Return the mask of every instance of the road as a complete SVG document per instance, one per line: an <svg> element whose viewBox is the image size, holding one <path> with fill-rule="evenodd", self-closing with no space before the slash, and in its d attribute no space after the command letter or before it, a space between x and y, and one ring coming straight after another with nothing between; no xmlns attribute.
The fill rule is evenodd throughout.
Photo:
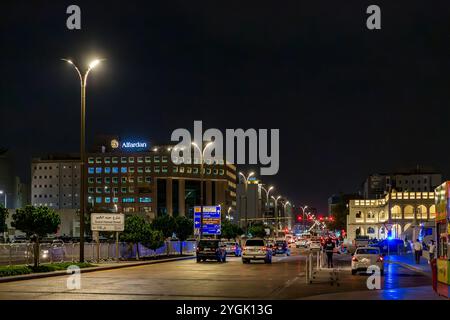
<svg viewBox="0 0 450 320"><path fill-rule="evenodd" d="M294 252L290 257L282 256L274 257L271 265L262 263L242 264L240 258L228 257L226 263L208 262L196 263L195 259L88 273L81 275L82 287L79 291L66 289L67 276L63 276L21 281L0 284L0 299L43 299L47 300L58 299L147 299L296 299L331 293L368 290L366 286L367 275L351 276L350 271L350 255L336 255L335 267L340 268L338 286L327 280L311 284L305 284L305 256L300 252ZM387 289L430 285L430 280L427 276L393 264L386 264L386 274L382 279L382 288Z"/></svg>

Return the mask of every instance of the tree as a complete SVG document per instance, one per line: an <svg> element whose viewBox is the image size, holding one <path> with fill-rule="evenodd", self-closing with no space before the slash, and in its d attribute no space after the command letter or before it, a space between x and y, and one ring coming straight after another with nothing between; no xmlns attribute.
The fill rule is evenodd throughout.
<svg viewBox="0 0 450 320"><path fill-rule="evenodd" d="M168 238L172 236L176 229L176 222L174 218L172 216L168 215L164 215L154 219L151 224L152 229L154 230L158 230L162 232L165 238Z"/></svg>
<svg viewBox="0 0 450 320"><path fill-rule="evenodd" d="M180 255L182 255L182 251L183 243L189 236L193 234L193 221L184 216L179 216L175 218L175 224L176 224L175 228L175 232L177 237L180 241Z"/></svg>
<svg viewBox="0 0 450 320"><path fill-rule="evenodd" d="M238 225L231 223L228 219L227 221L226 219L222 221L221 232L221 237L223 238L230 239L234 239L243 234L244 234L244 232Z"/></svg>
<svg viewBox="0 0 450 320"><path fill-rule="evenodd" d="M6 217L7 218L9 214L8 212L8 209L0 205L0 233L5 234L3 233L7 231Z"/></svg>
<svg viewBox="0 0 450 320"><path fill-rule="evenodd" d="M34 256L34 267L38 267L39 263L40 250L39 249L39 239L46 236L48 234L55 234L61 222L59 215L53 210L47 207L42 206L38 207L32 206L26 206L25 208L17 209L16 212L12 216L12 220L11 226L25 233L29 237L33 237L35 241Z"/></svg>
<svg viewBox="0 0 450 320"><path fill-rule="evenodd" d="M139 250L139 243L149 248L154 250L160 247L164 244L164 237L161 231L156 230L152 230L150 223L146 221L146 219L140 216L133 215L126 218L124 231L121 235L121 240L130 243L134 246L136 244L136 258L138 261L140 257Z"/></svg>
<svg viewBox="0 0 450 320"><path fill-rule="evenodd" d="M254 237L264 238L267 234L265 229L269 228L261 223L257 223L252 225L248 228L248 233L252 235Z"/></svg>

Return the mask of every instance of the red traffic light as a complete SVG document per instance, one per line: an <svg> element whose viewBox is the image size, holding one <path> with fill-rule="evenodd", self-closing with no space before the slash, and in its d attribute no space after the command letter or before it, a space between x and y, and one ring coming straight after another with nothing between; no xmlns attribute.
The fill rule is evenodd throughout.
<svg viewBox="0 0 450 320"><path fill-rule="evenodd" d="M319 220L322 221L323 221L323 217L319 217Z"/></svg>
<svg viewBox="0 0 450 320"><path fill-rule="evenodd" d="M297 216L297 221L302 221L302 216Z"/></svg>

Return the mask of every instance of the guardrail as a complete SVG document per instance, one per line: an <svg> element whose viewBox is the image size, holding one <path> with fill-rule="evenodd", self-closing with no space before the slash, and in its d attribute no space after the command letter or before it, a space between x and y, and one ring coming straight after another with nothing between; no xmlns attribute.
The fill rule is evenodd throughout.
<svg viewBox="0 0 450 320"><path fill-rule="evenodd" d="M119 244L119 257L116 256L116 243L100 243L98 250L97 243L84 243L85 260L89 262L104 261L112 261L118 258L123 260L136 259L138 246L139 248L139 257L142 258L169 255L179 255L181 246L183 254L195 254L196 246L196 241L166 241L163 246L154 250L150 249L139 243L139 245L121 242ZM44 243L39 245L40 257L40 263L67 262L74 262L79 260L80 243L50 244ZM0 244L0 265L9 265L32 264L34 260L34 243L13 243L11 244ZM97 249L99 253L97 257Z"/></svg>

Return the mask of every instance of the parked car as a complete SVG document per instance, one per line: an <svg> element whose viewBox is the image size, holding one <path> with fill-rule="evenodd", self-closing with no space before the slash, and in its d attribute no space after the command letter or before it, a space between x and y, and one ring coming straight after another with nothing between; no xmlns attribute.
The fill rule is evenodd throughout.
<svg viewBox="0 0 450 320"><path fill-rule="evenodd" d="M227 255L233 255L237 257L241 256L242 250L240 246L237 242L226 242L223 244L225 244Z"/></svg>
<svg viewBox="0 0 450 320"><path fill-rule="evenodd" d="M196 250L196 258L197 262L209 260L215 260L218 262L226 262L226 246L220 240L212 239L203 239L198 242Z"/></svg>
<svg viewBox="0 0 450 320"><path fill-rule="evenodd" d="M272 263L272 250L267 244L264 239L258 238L247 239L242 251L242 263L249 263L253 260L264 260L265 263Z"/></svg>
<svg viewBox="0 0 450 320"><path fill-rule="evenodd" d="M362 271L366 272L369 266L375 265L380 268L380 274L384 276L384 259L378 247L358 247L353 255L351 263L351 271L354 276L357 272Z"/></svg>
<svg viewBox="0 0 450 320"><path fill-rule="evenodd" d="M296 248L306 248L307 246L307 244L308 240L306 239L298 239L296 242Z"/></svg>
<svg viewBox="0 0 450 320"><path fill-rule="evenodd" d="M289 249L287 241L283 240L280 240L276 241L274 246L273 249L273 256L275 256L277 254L285 254L288 256L290 256L290 249Z"/></svg>

